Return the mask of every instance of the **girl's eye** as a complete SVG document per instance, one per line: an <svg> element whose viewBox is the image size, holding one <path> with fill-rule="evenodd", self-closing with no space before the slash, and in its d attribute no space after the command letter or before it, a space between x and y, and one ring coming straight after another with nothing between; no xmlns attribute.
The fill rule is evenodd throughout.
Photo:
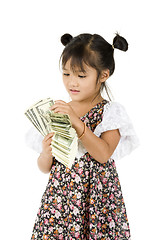
<svg viewBox="0 0 160 240"><path fill-rule="evenodd" d="M78 77L83 78L87 77L86 76L78 75Z"/></svg>
<svg viewBox="0 0 160 240"><path fill-rule="evenodd" d="M68 76L71 74L62 73L64 74L62 75Z"/></svg>

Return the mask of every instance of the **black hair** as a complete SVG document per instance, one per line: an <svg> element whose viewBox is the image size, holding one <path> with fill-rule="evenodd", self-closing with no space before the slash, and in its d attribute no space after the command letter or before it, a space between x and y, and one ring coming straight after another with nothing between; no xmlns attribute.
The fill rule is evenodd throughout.
<svg viewBox="0 0 160 240"><path fill-rule="evenodd" d="M115 69L114 53L114 49L116 48L123 51L127 51L128 49L128 44L125 38L124 38L117 33L113 40L113 44L109 44L104 38L97 34L92 34L94 35L87 33L79 34L78 36L74 37L68 33L67 33L61 36L61 42L65 47L60 57L60 61L62 58L62 66L64 69L66 62L70 59L71 59L71 63L70 63L72 71L74 72L77 67L81 70L79 71L85 72L83 65L83 63L97 70L97 79L96 83L97 83L101 73L104 70L109 69L109 75L110 77L113 73ZM101 86L100 91L102 91L104 87L110 100L111 100L107 88L110 90L108 87L106 88L105 82L102 82Z"/></svg>

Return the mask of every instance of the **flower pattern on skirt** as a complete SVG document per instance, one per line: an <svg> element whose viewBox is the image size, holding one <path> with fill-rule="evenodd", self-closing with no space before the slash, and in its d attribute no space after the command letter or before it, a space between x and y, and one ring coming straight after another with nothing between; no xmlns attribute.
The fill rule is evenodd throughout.
<svg viewBox="0 0 160 240"><path fill-rule="evenodd" d="M72 240L77 239L90 240L94 239L107 240L131 240L129 224L124 201L117 171L114 159L110 158L106 163L102 164L97 161L87 152L78 161L77 157L71 169L67 168L53 157L53 162L47 186L42 198L33 229L31 239L42 240ZM105 99L94 107L80 119L85 122L87 127L92 131L94 131L95 127L103 120L103 106L109 102Z"/></svg>

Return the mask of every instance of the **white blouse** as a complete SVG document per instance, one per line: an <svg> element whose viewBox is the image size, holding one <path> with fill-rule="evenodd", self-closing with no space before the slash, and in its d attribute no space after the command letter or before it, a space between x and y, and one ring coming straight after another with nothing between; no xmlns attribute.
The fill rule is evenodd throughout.
<svg viewBox="0 0 160 240"><path fill-rule="evenodd" d="M106 131L115 129L119 129L119 130L121 137L119 142L116 148L111 157L112 158L116 161L129 154L136 148L140 145L140 143L135 131L132 123L124 107L120 103L116 102L108 102L102 107L104 108L103 113L102 120L96 127L93 132L97 137L100 137L101 133L105 132ZM43 138L44 138L34 126L32 126L27 133L26 132L25 139L26 145L39 153L41 153L42 149L42 142ZM81 141L81 140L78 139L78 149L76 157L78 159L84 155L87 151L84 147Z"/></svg>

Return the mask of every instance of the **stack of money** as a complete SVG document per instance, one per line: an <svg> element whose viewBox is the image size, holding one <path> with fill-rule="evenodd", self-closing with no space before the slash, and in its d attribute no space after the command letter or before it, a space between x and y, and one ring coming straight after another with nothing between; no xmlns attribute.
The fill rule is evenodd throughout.
<svg viewBox="0 0 160 240"><path fill-rule="evenodd" d="M48 98L41 100L36 103L30 107L25 111L25 114L32 123L43 136L46 136L49 132L54 132L51 143L52 153L53 156L60 162L66 166L66 167L71 168L76 156L78 147L78 139L77 134L74 128L73 128L68 114L65 114L55 113L49 109L54 103L53 99L49 98Z"/></svg>

